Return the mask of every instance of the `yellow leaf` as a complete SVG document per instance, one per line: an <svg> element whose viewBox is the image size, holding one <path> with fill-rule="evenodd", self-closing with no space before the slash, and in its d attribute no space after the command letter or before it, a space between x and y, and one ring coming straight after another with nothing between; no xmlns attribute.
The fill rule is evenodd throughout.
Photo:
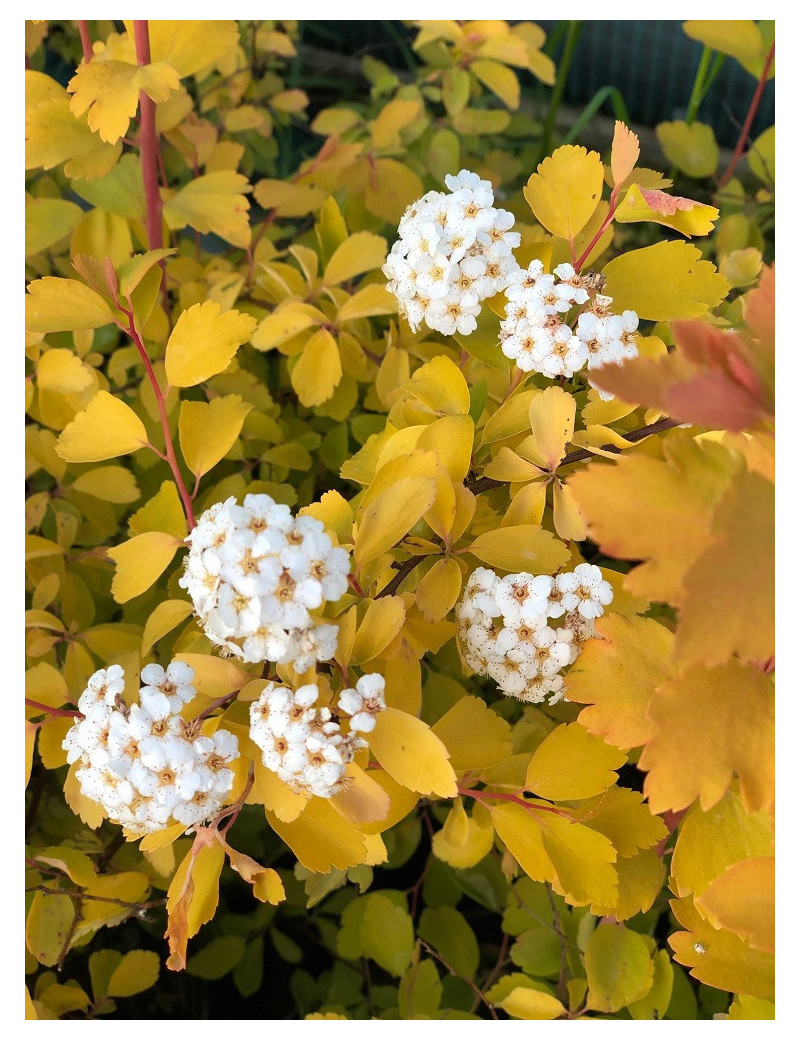
<svg viewBox="0 0 800 1040"><path fill-rule="evenodd" d="M141 594L151 587L171 562L176 552L181 546L181 542L169 534L152 531L137 536L122 544L107 550L107 554L115 563L116 571L112 584L112 594L117 603L123 603Z"/></svg>
<svg viewBox="0 0 800 1040"><path fill-rule="evenodd" d="M359 523L354 548L354 555L359 568L393 546L405 536L410 529L433 504L436 497L436 482L434 477L406 477L398 480L394 485L383 492L369 505Z"/></svg>
<svg viewBox="0 0 800 1040"><path fill-rule="evenodd" d="M289 847L303 866L316 873L326 873L334 867L341 870L364 863L368 856L364 835L357 830L323 798L312 798L299 816L291 822L285 822L267 810L267 818L270 825Z"/></svg>
<svg viewBox="0 0 800 1040"><path fill-rule="evenodd" d="M254 763L255 781L247 803L262 804L266 811L273 813L280 820L285 823L293 822L302 812L308 801L308 797L300 793L294 793L273 771L264 767L260 759L256 759Z"/></svg>
<svg viewBox="0 0 800 1040"><path fill-rule="evenodd" d="M397 309L397 299L381 285L371 284L361 289L346 301L340 308L336 319L340 323L361 318L395 313Z"/></svg>
<svg viewBox="0 0 800 1040"><path fill-rule="evenodd" d="M192 604L185 601L169 599L159 603L146 622L142 636L142 657L147 656L155 644L164 636L192 614Z"/></svg>
<svg viewBox="0 0 800 1040"><path fill-rule="evenodd" d="M386 820L391 804L390 796L373 777L352 762L346 766L346 786L330 799L330 804L353 826L360 829L366 824L380 824Z"/></svg>
<svg viewBox="0 0 800 1040"><path fill-rule="evenodd" d="M64 786L64 794L65 800L72 811L77 816L91 829L97 829L105 818L105 812L99 804L82 794L79 782L75 774L81 763L76 762L70 766ZM45 727L43 725L40 735L40 754L42 749L42 739Z"/></svg>
<svg viewBox="0 0 800 1040"><path fill-rule="evenodd" d="M237 393L223 396L207 402L182 401L179 421L179 435L182 454L190 470L199 478L213 468L227 453L237 441L246 417L254 406L244 401Z"/></svg>
<svg viewBox="0 0 800 1040"><path fill-rule="evenodd" d="M480 813L478 805L474 807L472 817L467 816L461 798L456 798L441 830L435 832L432 839L432 851L437 858L453 867L460 869L467 869L476 865L488 855L492 848L495 832L491 817L486 813Z"/></svg>
<svg viewBox="0 0 800 1040"><path fill-rule="evenodd" d="M482 430L482 443L487 444L500 440L504 440L530 429L529 411L532 400L542 392L536 388L517 393L500 405L494 413L490 416Z"/></svg>
<svg viewBox="0 0 800 1040"><path fill-rule="evenodd" d="M738 861L769 856L774 848L774 821L769 812L746 812L738 793L730 791L707 812L696 804L681 821L670 864L671 870L670 886L675 894L680 897L691 895L702 897L711 883Z"/></svg>
<svg viewBox="0 0 800 1040"><path fill-rule="evenodd" d="M438 355L415 371L412 378L405 387L412 395L435 412L444 415L467 415L470 407L469 389L463 374L456 364L444 355Z"/></svg>
<svg viewBox="0 0 800 1040"><path fill-rule="evenodd" d="M752 948L734 932L715 928L712 923L701 916L690 896L683 899L670 901L671 908L680 925L689 930L674 932L668 939L676 961L690 968L690 975L707 985L731 992L766 998L774 998L774 954Z"/></svg>
<svg viewBox="0 0 800 1040"><path fill-rule="evenodd" d="M732 1002L727 1014L728 1020L775 1020L775 1001L755 998L744 995L737 995Z"/></svg>
<svg viewBox="0 0 800 1040"><path fill-rule="evenodd" d="M423 184L419 176L405 164L388 158L378 158L370 168L364 195L364 203L369 212L392 224L396 225L406 208L416 199L420 198L424 190Z"/></svg>
<svg viewBox="0 0 800 1040"><path fill-rule="evenodd" d="M774 799L774 686L767 675L734 661L709 671L696 667L660 687L649 704L648 714L654 725L655 733L640 757L640 768L649 771L643 787L654 812L684 809L698 796L702 809L709 809L725 795L734 774L738 775L742 802L748 812L772 807ZM713 732L713 741L706 737Z"/></svg>
<svg viewBox="0 0 800 1040"><path fill-rule="evenodd" d="M566 1014L567 1010L557 998L548 993L519 986L511 990L507 997L497 1004L514 1018L526 1020L554 1020Z"/></svg>
<svg viewBox="0 0 800 1040"><path fill-rule="evenodd" d="M66 846L41 849L35 857L37 861L55 867L60 870L79 886L86 887L92 884L97 877L94 865L88 856L76 849Z"/></svg>
<svg viewBox="0 0 800 1040"><path fill-rule="evenodd" d="M25 298L25 327L29 332L40 333L94 329L107 325L114 320L110 307L102 297L87 286L75 279L50 277L49 276L32 281L28 286L28 294Z"/></svg>
<svg viewBox="0 0 800 1040"><path fill-rule="evenodd" d="M301 403L307 407L313 407L329 400L342 377L342 364L338 345L330 331L325 328L320 328L313 333L306 343L291 372L291 383Z"/></svg>
<svg viewBox="0 0 800 1040"><path fill-rule="evenodd" d="M273 869L264 867L251 857L232 848L226 844L225 848L230 860L230 865L245 881L253 886L253 893L258 900L275 905L285 900L285 891L279 874Z"/></svg>
<svg viewBox="0 0 800 1040"><path fill-rule="evenodd" d="M590 936L586 947L585 960L588 986L587 1005L589 1009L610 1013L614 1012L644 996L652 986L654 970L649 948L644 937L633 931L613 924L601 923Z"/></svg>
<svg viewBox="0 0 800 1040"><path fill-rule="evenodd" d="M577 820L604 834L611 840L620 856L632 857L640 850L647 849L655 845L669 833L661 817L653 814L640 793L623 787L612 786L601 795L584 802L575 811Z"/></svg>
<svg viewBox="0 0 800 1040"><path fill-rule="evenodd" d="M397 98L385 104L373 122L371 129L373 146L377 149L391 149L401 147L400 131L416 119L420 112L421 106L419 100L405 100Z"/></svg>
<svg viewBox="0 0 800 1040"><path fill-rule="evenodd" d="M653 619L608 614L596 620L597 638L589 639L583 646L579 658L570 669L567 678L567 691L570 701L591 705L581 712L577 720L590 732L602 737L606 742L622 749L643 745L654 735L655 727L647 712L648 705L655 692L672 674L671 662L673 637L668 629Z"/></svg>
<svg viewBox="0 0 800 1040"><path fill-rule="evenodd" d="M526 773L525 789L547 800L558 801L588 798L604 791L617 781L616 771L626 760L626 755L594 736L576 722L559 726L548 735L533 754Z"/></svg>
<svg viewBox="0 0 800 1040"><path fill-rule="evenodd" d="M550 472L554 471L564 457L566 445L573 439L576 407L575 398L559 387L551 386L532 399L529 408L529 415L534 450L531 454L533 461Z"/></svg>
<svg viewBox="0 0 800 1040"><path fill-rule="evenodd" d="M749 20L741 20L688 20L683 23L683 30L690 37L717 51L734 57L757 76L762 70L754 71L755 64L763 54L764 44L756 22Z"/></svg>
<svg viewBox="0 0 800 1040"><path fill-rule="evenodd" d="M491 530L478 536L469 547L469 552L484 563L511 572L526 571L535 574L553 573L569 562L570 557L568 548L551 533L536 525L520 525Z"/></svg>
<svg viewBox="0 0 800 1040"><path fill-rule="evenodd" d="M583 541L587 536L587 525L582 513L578 507L571 489L560 480L556 479L553 484L553 521L556 533L562 540Z"/></svg>
<svg viewBox="0 0 800 1040"><path fill-rule="evenodd" d="M613 844L606 836L572 820L563 818L552 813L542 812L540 822L542 844L554 868L556 875L552 882L556 891L563 895L571 905L584 905L595 902L614 906L618 897L618 875L614 864L617 857Z"/></svg>
<svg viewBox="0 0 800 1040"><path fill-rule="evenodd" d="M69 462L91 462L100 461L138 450L149 445L146 430L143 423L132 409L122 401L105 391L99 391L91 401L86 409L78 414L63 430L56 445L56 450L59 456Z"/></svg>
<svg viewBox="0 0 800 1040"><path fill-rule="evenodd" d="M520 95L520 86L516 75L511 69L497 61L482 58L478 58L471 63L469 67L471 72L495 94L501 99L508 108L515 110L519 107Z"/></svg>
<svg viewBox="0 0 800 1040"><path fill-rule="evenodd" d="M684 121L679 120L670 122L662 122L656 126L656 134L668 161L690 177L703 178L713 175L719 162L719 149L711 126L698 121L689 124Z"/></svg>
<svg viewBox="0 0 800 1040"><path fill-rule="evenodd" d="M195 674L193 684L198 692L210 698L215 699L242 688L253 677L232 661L211 656L207 654L179 653L177 659L185 662L192 668Z"/></svg>
<svg viewBox="0 0 800 1040"><path fill-rule="evenodd" d="M223 371L228 367L240 344L249 340L256 326L256 320L249 315L233 310L222 312L219 304L212 300L194 305L182 312L168 340L165 357L165 365L168 382L172 386L184 387L196 385Z"/></svg>
<svg viewBox="0 0 800 1040"><path fill-rule="evenodd" d="M538 166L538 172L531 175L523 192L525 198L539 223L554 235L571 241L590 219L601 199L604 173L602 161L596 152L588 152L583 146L565 145L558 149Z"/></svg>
<svg viewBox="0 0 800 1040"><path fill-rule="evenodd" d="M87 112L88 126L104 141L114 144L127 133L130 121L137 111L140 92L145 92L155 103L164 102L180 84L180 78L176 70L165 62L138 66L112 59L83 62L67 85L73 96L70 103L71 110L77 117Z"/></svg>
<svg viewBox="0 0 800 1040"><path fill-rule="evenodd" d="M27 947L39 963L48 966L56 964L68 939L76 912L71 899L67 895L49 894L35 892L26 920L25 937Z"/></svg>
<svg viewBox="0 0 800 1040"><path fill-rule="evenodd" d="M71 350L60 348L45 351L40 357L36 370L37 385L40 389L51 390L65 394L80 394L94 384L93 372Z"/></svg>
<svg viewBox="0 0 800 1040"><path fill-rule="evenodd" d="M530 810L516 803L508 802L488 805L494 827L499 837L527 875L534 881L553 881L556 873L555 868L543 844L540 817L546 813Z"/></svg>
<svg viewBox="0 0 800 1040"><path fill-rule="evenodd" d="M244 194L250 190L248 179L235 171L226 170L202 175L191 180L164 204L163 213L167 225L173 230L179 230L188 225L202 233L214 233L236 247L245 248L250 245L251 233L248 215L249 203Z"/></svg>
<svg viewBox="0 0 800 1040"><path fill-rule="evenodd" d="M687 242L671 241L628 251L610 261L603 269L606 280L605 292L613 297L615 310L633 309L641 319L661 321L701 317L720 303L728 293L729 284L710 262L702 259L700 250Z"/></svg>
<svg viewBox="0 0 800 1040"><path fill-rule="evenodd" d="M321 188L305 184L295 184L280 180L266 178L258 181L254 189L254 197L262 208L275 211L278 216L285 217L304 216L320 208L328 193Z"/></svg>
<svg viewBox="0 0 800 1040"><path fill-rule="evenodd" d="M400 596L388 596L369 602L365 615L356 633L350 660L351 664L358 665L380 655L396 637L403 625L406 614L404 602Z"/></svg>
<svg viewBox="0 0 800 1040"><path fill-rule="evenodd" d="M158 263L168 257L175 254L177 250L173 249L158 249L139 254L130 257L118 267L117 272L119 284L119 293L121 297L125 298L131 295L149 271Z"/></svg>
<svg viewBox="0 0 800 1040"><path fill-rule="evenodd" d="M369 745L381 766L399 783L411 790L423 794L434 794L444 797L454 797L457 792L456 777L449 759L449 754L444 744L424 722L395 708L387 707L377 718L375 728L368 736Z"/></svg>
<svg viewBox="0 0 800 1040"><path fill-rule="evenodd" d="M333 490L324 493L321 497L319 502L314 502L299 511L300 515L309 515L319 520L328 531L334 532L340 544L350 542L352 538L353 511L351 506L338 491Z"/></svg>
<svg viewBox="0 0 800 1040"><path fill-rule="evenodd" d="M460 595L462 584L462 574L459 566L455 559L451 558L437 560L429 571L421 580L416 591L416 602L425 619L433 623L443 619L454 606Z"/></svg>
<svg viewBox="0 0 800 1040"><path fill-rule="evenodd" d="M616 120L614 134L612 144L610 162L614 186L618 186L631 174L639 157L639 138L622 121Z"/></svg>
<svg viewBox="0 0 800 1040"><path fill-rule="evenodd" d="M265 351L279 346L299 333L312 326L321 324L327 320L325 314L312 306L294 301L290 301L262 320L252 336L252 345L257 349Z"/></svg>
<svg viewBox="0 0 800 1040"><path fill-rule="evenodd" d="M713 925L733 932L756 949L769 952L775 949L775 858L767 856L742 860L731 865L725 873L715 879L701 896L696 899L697 906L709 919Z"/></svg>
<svg viewBox="0 0 800 1040"><path fill-rule="evenodd" d="M175 483L171 481L164 481L159 490L150 500L130 517L128 523L132 533L140 535L150 531L166 532L181 541L187 536L187 523Z"/></svg>
<svg viewBox="0 0 800 1040"><path fill-rule="evenodd" d="M167 61L176 68L182 78L196 73L214 64L239 45L239 30L236 20L165 20L155 19L148 23L151 53L153 61ZM133 23L126 20L125 25L129 35L133 38Z"/></svg>
<svg viewBox="0 0 800 1040"><path fill-rule="evenodd" d="M647 221L658 223L672 228L687 236L707 235L713 230L714 222L719 216L719 210L714 207L702 204L687 198L673 196L657 189L651 190L642 189L639 185L633 184L628 189L615 211L614 218L618 223L629 223Z"/></svg>
<svg viewBox="0 0 800 1040"><path fill-rule="evenodd" d="M160 961L159 956L156 952L141 950L133 950L128 952L114 970L108 982L107 995L111 997L124 997L131 996L144 991L154 985L158 981L160 969Z"/></svg>
<svg viewBox="0 0 800 1040"><path fill-rule="evenodd" d="M510 120L509 113L496 109L463 108L452 116L453 129L462 135L493 135L500 134L508 127Z"/></svg>
<svg viewBox="0 0 800 1040"><path fill-rule="evenodd" d="M591 913L600 917L612 916L620 922L650 910L662 892L666 872L661 858L655 849L644 849L631 856L619 857L615 865L618 874L619 888L617 898L611 903L606 904L593 902L590 906Z"/></svg>
<svg viewBox="0 0 800 1040"><path fill-rule="evenodd" d="M115 165L122 151L121 141L112 145L103 141L91 131L85 117L76 118L71 110L68 93L47 75L31 70L25 70L26 109L25 114L25 169L43 168L48 170L64 162L64 174L70 178L93 178L105 176Z"/></svg>
<svg viewBox="0 0 800 1040"><path fill-rule="evenodd" d="M225 859L225 853L221 844L215 840L210 844L204 844L194 856L191 850L180 865L169 887L167 898L167 912L171 916L184 892L184 887L189 873L191 877L191 898L186 912L187 934L189 939L198 932L201 926L212 918L216 910L219 897L219 879Z"/></svg>
<svg viewBox="0 0 800 1040"><path fill-rule="evenodd" d="M459 484L465 479L470 467L474 436L474 423L469 415L445 415L426 426L417 442L417 449L425 451L436 451L440 462L447 471L454 484Z"/></svg>
<svg viewBox="0 0 800 1040"><path fill-rule="evenodd" d="M70 233L83 216L83 211L74 203L63 199L47 198L33 198L26 195L25 214L25 258L56 245Z"/></svg>
<svg viewBox="0 0 800 1040"><path fill-rule="evenodd" d="M116 465L97 467L81 474L70 486L73 490L116 504L129 504L139 499L141 494L136 483L136 479L131 471Z"/></svg>
<svg viewBox="0 0 800 1040"><path fill-rule="evenodd" d="M334 285L347 281L366 272L380 267L386 259L387 245L385 238L363 230L352 235L336 249L325 267L323 280L325 285Z"/></svg>
<svg viewBox="0 0 800 1040"><path fill-rule="evenodd" d="M445 745L450 755L452 767L460 775L470 770L486 768L508 757L511 753L511 730L509 724L481 700L472 696L464 696L433 725L433 731Z"/></svg>

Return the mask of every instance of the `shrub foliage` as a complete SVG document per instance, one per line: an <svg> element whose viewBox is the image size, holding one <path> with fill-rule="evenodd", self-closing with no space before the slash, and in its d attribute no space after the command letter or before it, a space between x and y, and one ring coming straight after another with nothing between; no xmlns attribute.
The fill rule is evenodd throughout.
<svg viewBox="0 0 800 1040"><path fill-rule="evenodd" d="M559 89L544 33L534 23L416 21L405 75L370 57L360 65L367 88L324 107L310 101L320 86L300 71L303 24L284 22L26 22L26 899L28 1017L187 1017L185 976L227 987L255 1017L498 1019L773 1017L774 269L771 265L774 130L752 143L745 162L712 181L720 159L711 131L695 118L711 63L737 59L752 73L756 100L774 65L769 23L686 22L686 31L706 47L688 119L659 126L665 172L639 166L639 138L620 120L602 155L573 141L550 147L553 125L526 110L520 85L558 103ZM518 366L501 348L507 301L501 290L482 301L474 330L447 335L409 317L383 269L407 207L463 169L478 172L514 220L519 267L565 272L638 320L633 357L555 377ZM309 602L311 633L333 632L336 650L309 657L254 656L214 636L183 578L197 521L213 506L250 495L288 508L350 561L345 593ZM83 694L95 674L125 674L106 702L131 728L157 694L136 693L175 660L190 666L197 695L162 711L188 740L237 740L218 808L189 827L175 816L139 831L89 790L67 734L96 710ZM581 567L609 592L581 630L557 696L512 695L465 651L464 597L482 574L545 579L548 590ZM304 787L277 773L250 724L267 688L316 689L316 726L343 727L349 711L353 736L341 779ZM367 684L379 699L357 714ZM63 82L43 69L69 66Z"/></svg>

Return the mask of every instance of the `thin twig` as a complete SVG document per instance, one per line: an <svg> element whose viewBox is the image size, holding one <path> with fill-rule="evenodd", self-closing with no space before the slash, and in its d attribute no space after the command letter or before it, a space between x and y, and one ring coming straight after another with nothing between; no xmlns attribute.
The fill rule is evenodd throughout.
<svg viewBox="0 0 800 1040"><path fill-rule="evenodd" d="M499 1018L493 1006L473 980L458 972L434 949L424 939L418 938L417 941L428 953L442 964L450 974L464 981L476 995L476 999L485 1004L492 1018L499 1021Z"/></svg>

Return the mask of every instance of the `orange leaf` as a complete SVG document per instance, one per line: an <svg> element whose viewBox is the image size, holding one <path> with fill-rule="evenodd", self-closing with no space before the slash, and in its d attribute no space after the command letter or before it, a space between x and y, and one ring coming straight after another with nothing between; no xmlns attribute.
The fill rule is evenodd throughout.
<svg viewBox="0 0 800 1040"><path fill-rule="evenodd" d="M621 184L632 172L638 159L640 150L638 137L622 121L618 120L615 123L615 128L611 151L611 167L614 186Z"/></svg>
<svg viewBox="0 0 800 1040"><path fill-rule="evenodd" d="M774 801L774 687L769 678L761 672L732 661L722 667L709 670L694 668L660 687L650 702L647 712L657 731L640 756L639 766L648 772L643 789L653 812L685 809L697 796L704 811L716 804L725 794L734 775L738 775L742 801L747 812L770 808Z"/></svg>
<svg viewBox="0 0 800 1040"><path fill-rule="evenodd" d="M567 688L570 701L592 705L582 711L577 721L589 731L601 737L608 743L623 749L646 744L656 729L647 714L647 707L657 688L671 676L672 635L666 627L651 619L609 614L597 620L596 627L599 637L588 640L583 646L580 656L571 668L567 680Z"/></svg>

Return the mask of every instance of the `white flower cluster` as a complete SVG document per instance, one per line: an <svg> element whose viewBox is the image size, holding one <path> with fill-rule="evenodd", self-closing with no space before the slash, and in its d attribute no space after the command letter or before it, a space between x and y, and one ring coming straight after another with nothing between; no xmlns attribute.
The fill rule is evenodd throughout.
<svg viewBox="0 0 800 1040"><path fill-rule="evenodd" d="M554 577L523 572L500 577L491 569L480 567L469 577L463 597L456 610L459 624L459 640L464 660L475 673L493 678L504 692L529 703L539 703L548 698L551 705L564 698L564 685L561 671L577 659L583 642L594 635L594 619L601 616L613 597L612 588L598 567L583 562L571 572L564 572ZM551 627L548 621L564 617L561 627Z"/></svg>
<svg viewBox="0 0 800 1040"><path fill-rule="evenodd" d="M562 263L555 268L553 274L545 274L542 263L535 259L526 270L518 269L505 291L508 302L505 307L506 317L501 324L500 336L502 353L516 362L517 367L524 372L536 371L552 378L563 376L569 378L586 366L590 370L604 364L620 362L638 355L637 340L638 317L632 309L616 315L610 312L612 298L598 293L590 295L591 280L576 273L570 264ZM570 324L564 316L576 306L582 306L588 305Z"/></svg>
<svg viewBox="0 0 800 1040"><path fill-rule="evenodd" d="M267 494L250 494L240 507L233 496L203 513L188 538L190 550L180 585L188 591L207 637L246 662L293 663L297 671L304 672L316 662L330 660L337 649L338 626L317 622L309 613L327 601L336 601L346 592L350 564L347 550L334 547L321 522L310 516L293 517L287 505L277 503Z"/></svg>
<svg viewBox="0 0 800 1040"><path fill-rule="evenodd" d="M100 804L110 820L139 835L163 829L175 821L191 827L219 812L233 784L234 774L227 766L239 756L237 737L223 728L208 736L201 734L199 722L188 722L177 713L195 696L192 667L175 660L165 670L157 664L146 665L141 674L140 703L127 706L123 700L124 672L119 664L94 672L77 704L84 717L76 720L62 743L69 763L81 762L76 774L82 794Z"/></svg>
<svg viewBox="0 0 800 1040"><path fill-rule="evenodd" d="M395 242L382 270L389 281L387 287L398 299L401 311L414 331L424 321L429 328L447 335L472 333L476 328L481 301L503 290L518 265L511 251L520 244L520 233L510 231L515 219L510 212L494 207L492 184L463 169L458 175L446 175L445 181L450 193L431 191L409 206L398 224L399 240Z"/></svg>
<svg viewBox="0 0 800 1040"><path fill-rule="evenodd" d="M316 684L304 685L295 691L270 682L250 708L250 737L261 750L263 765L274 772L295 792L329 798L344 788L346 766L366 743L358 734L372 731L375 725L375 716L386 707L384 699L385 681L381 675L372 673L363 676L357 681L355 689L346 689L339 694L338 710L351 716L348 734L342 734L338 717L328 706L316 707L320 692Z"/></svg>

